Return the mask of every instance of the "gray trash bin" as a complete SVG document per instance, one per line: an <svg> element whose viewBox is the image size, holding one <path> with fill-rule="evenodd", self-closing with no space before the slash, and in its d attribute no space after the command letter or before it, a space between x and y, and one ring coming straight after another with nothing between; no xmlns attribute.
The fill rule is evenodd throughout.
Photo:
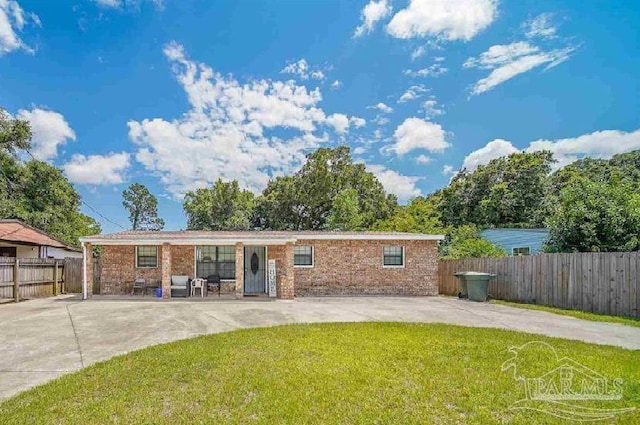
<svg viewBox="0 0 640 425"><path fill-rule="evenodd" d="M466 281L465 277L467 272L457 272L453 275L458 278L460 283L460 292L458 293L458 297L461 298L468 298L467 284Z"/></svg>
<svg viewBox="0 0 640 425"><path fill-rule="evenodd" d="M496 277L496 274L477 272L465 272L465 277L469 300L481 302L487 301L488 297L488 288L489 280Z"/></svg>

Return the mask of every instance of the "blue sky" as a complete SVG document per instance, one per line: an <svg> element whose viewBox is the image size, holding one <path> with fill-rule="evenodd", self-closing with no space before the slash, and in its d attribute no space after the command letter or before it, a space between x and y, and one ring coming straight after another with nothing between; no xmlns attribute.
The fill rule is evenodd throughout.
<svg viewBox="0 0 640 425"><path fill-rule="evenodd" d="M11 114L31 121L34 130L33 155L60 167L90 205L110 221L85 208L85 212L97 218L107 232L129 224L121 203L121 191L134 181L146 184L160 199L160 213L171 230L185 227L180 197L188 190L205 186L218 178L239 180L242 186L259 192L271 176L292 173L300 167L305 154L318 148L345 144L402 202L446 185L452 173L464 166L471 169L496 157L520 150L551 149L561 165L584 156L605 157L640 148L640 6L636 1L440 0L317 1L95 0L0 0L0 104Z"/></svg>

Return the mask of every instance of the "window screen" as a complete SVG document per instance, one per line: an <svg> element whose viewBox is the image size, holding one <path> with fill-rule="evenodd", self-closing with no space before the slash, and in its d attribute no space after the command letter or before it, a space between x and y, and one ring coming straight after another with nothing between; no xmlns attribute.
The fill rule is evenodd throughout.
<svg viewBox="0 0 640 425"><path fill-rule="evenodd" d="M219 275L221 279L235 279L235 246L199 246L197 254L197 277L204 278L211 275Z"/></svg>
<svg viewBox="0 0 640 425"><path fill-rule="evenodd" d="M294 266L313 266L313 246L294 246Z"/></svg>
<svg viewBox="0 0 640 425"><path fill-rule="evenodd" d="M403 246L387 246L383 248L383 266L404 266L403 250Z"/></svg>
<svg viewBox="0 0 640 425"><path fill-rule="evenodd" d="M136 250L137 255L136 262L136 267L143 268L154 268L158 266L158 255L157 246L138 246Z"/></svg>

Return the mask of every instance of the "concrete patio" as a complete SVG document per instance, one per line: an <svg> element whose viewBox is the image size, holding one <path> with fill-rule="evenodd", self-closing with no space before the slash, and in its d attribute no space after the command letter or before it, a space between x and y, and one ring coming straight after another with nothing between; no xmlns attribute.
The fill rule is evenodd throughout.
<svg viewBox="0 0 640 425"><path fill-rule="evenodd" d="M114 356L149 346L205 334L223 332L243 328L261 327L295 323L382 321L435 322L471 326L500 328L640 350L640 328L608 323L594 322L538 311L519 309L496 304L476 303L445 297L349 297L299 298L293 301L260 299L218 300L209 296L210 302L188 299L159 302L149 297L130 298L126 297L102 298L81 302L77 296L60 296L0 306L0 401L26 389Z"/></svg>

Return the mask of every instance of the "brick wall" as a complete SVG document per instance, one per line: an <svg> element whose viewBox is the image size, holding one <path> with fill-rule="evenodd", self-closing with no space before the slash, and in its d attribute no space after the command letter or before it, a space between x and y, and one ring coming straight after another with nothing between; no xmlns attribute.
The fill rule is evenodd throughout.
<svg viewBox="0 0 640 425"><path fill-rule="evenodd" d="M370 241L310 240L308 241L298 241L298 245L314 245L314 266L310 268L295 268L295 296L349 295L438 295L437 272L437 241ZM405 247L405 268L382 268L382 248L389 245L400 245Z"/></svg>
<svg viewBox="0 0 640 425"><path fill-rule="evenodd" d="M159 262L157 268L135 268L135 246L104 246L102 250L101 265L101 295L119 295L130 294L133 281L138 278L144 278L149 283L160 283L162 279L162 269L161 265L162 253L162 247L158 246L158 256ZM180 245L171 245L171 258L172 266L170 275L186 275L193 279L194 275L195 253L194 246ZM235 282L224 281L220 290L222 294L235 294Z"/></svg>
<svg viewBox="0 0 640 425"><path fill-rule="evenodd" d="M340 295L437 295L437 241L378 241L311 240L299 241L299 245L314 245L314 268L295 268L291 274L292 254L285 245L268 246L268 259L276 259L278 297ZM131 292L131 282L137 278L145 278L149 282L160 282L162 278L162 267L135 269L135 246L104 246L102 251L101 294L126 294ZM171 275L187 275L194 278L194 246L172 245L171 249L172 265ZM382 268L382 247L386 245L400 245L405 247L405 268ZM235 294L236 282L222 282L222 294ZM160 261L162 257L162 247L158 247ZM238 268L243 271L244 264Z"/></svg>
<svg viewBox="0 0 640 425"><path fill-rule="evenodd" d="M158 267L154 268L135 268L135 246L104 246L102 250L101 263L101 277L100 282L102 295L118 295L130 293L133 281L138 278L142 278L146 279L148 283L161 281L162 277L161 267L162 247L158 247Z"/></svg>

